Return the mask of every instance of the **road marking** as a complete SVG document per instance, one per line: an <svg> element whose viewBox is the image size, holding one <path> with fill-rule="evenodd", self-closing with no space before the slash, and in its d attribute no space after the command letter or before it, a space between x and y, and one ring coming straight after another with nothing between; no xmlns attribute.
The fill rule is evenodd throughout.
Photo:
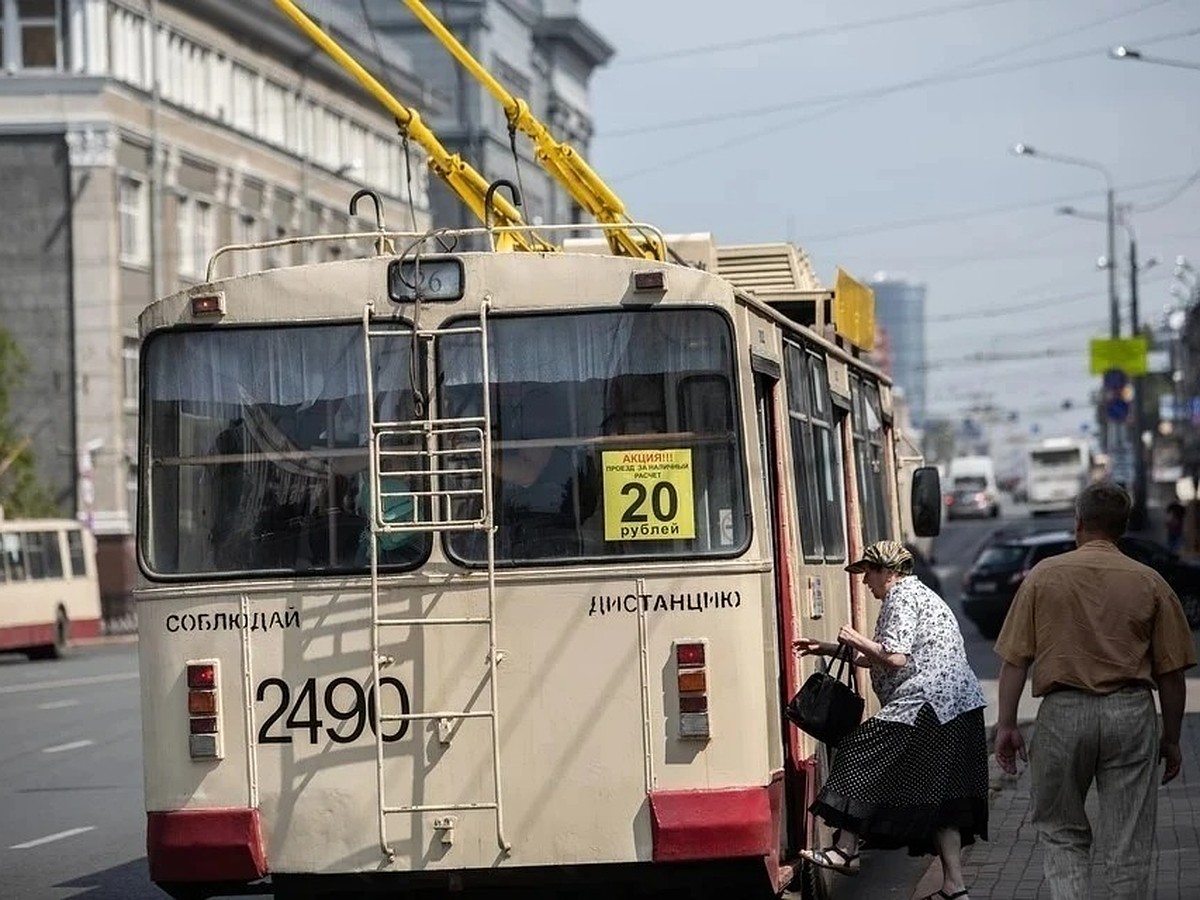
<svg viewBox="0 0 1200 900"><path fill-rule="evenodd" d="M79 700L63 700L44 703L38 705L36 709L43 710L51 710L71 707L79 705Z"/></svg>
<svg viewBox="0 0 1200 900"><path fill-rule="evenodd" d="M81 740L60 745L49 747L42 750L43 753L57 753L75 749L79 749L91 745L95 742L91 740Z"/></svg>
<svg viewBox="0 0 1200 900"><path fill-rule="evenodd" d="M137 672L128 672L109 675L102 675L60 680L17 684L0 687L0 695L87 685L109 683L137 679L139 676Z"/></svg>
<svg viewBox="0 0 1200 900"><path fill-rule="evenodd" d="M78 835L94 830L95 826L86 826L68 830L26 842L10 846L9 849L16 850L31 848Z"/></svg>

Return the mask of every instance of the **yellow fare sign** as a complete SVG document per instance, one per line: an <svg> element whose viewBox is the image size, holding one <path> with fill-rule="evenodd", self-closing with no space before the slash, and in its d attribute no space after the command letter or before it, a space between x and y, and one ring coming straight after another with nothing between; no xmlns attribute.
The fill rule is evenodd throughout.
<svg viewBox="0 0 1200 900"><path fill-rule="evenodd" d="M692 462L692 451L688 449L637 449L602 452L605 534L605 541L690 539L695 537Z"/></svg>

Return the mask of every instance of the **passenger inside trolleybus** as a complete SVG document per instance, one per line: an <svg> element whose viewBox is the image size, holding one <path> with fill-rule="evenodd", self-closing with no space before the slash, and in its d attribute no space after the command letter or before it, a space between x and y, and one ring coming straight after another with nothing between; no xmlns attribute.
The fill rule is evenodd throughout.
<svg viewBox="0 0 1200 900"><path fill-rule="evenodd" d="M515 559L545 556L577 556L580 550L580 525L593 517L597 505L595 464L591 453L583 449L574 450L561 442L564 420L562 399L555 397L549 388L538 386L524 391L506 414L508 422L502 426L508 446L498 456L495 518L500 534L504 535L505 555Z"/></svg>

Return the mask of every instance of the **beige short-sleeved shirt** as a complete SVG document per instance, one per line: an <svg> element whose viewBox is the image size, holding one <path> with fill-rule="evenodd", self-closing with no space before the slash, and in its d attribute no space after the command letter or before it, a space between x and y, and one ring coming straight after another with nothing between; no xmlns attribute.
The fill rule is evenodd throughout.
<svg viewBox="0 0 1200 900"><path fill-rule="evenodd" d="M1154 676L1194 666L1197 662L1191 631L1177 596L1156 571L1127 557L1111 542L1097 539L1069 552L1039 562L1020 586L995 645L996 653L1013 665L1033 664L1032 694L1037 697L1065 687L1103 695L1134 685L1154 686Z"/></svg>

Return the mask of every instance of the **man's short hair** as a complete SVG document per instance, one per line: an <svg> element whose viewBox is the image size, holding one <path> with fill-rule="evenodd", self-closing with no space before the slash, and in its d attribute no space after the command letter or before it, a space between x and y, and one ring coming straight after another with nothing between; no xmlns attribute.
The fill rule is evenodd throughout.
<svg viewBox="0 0 1200 900"><path fill-rule="evenodd" d="M1132 501L1127 491L1118 484L1108 481L1091 483L1079 495L1076 502L1076 515L1079 523L1085 530L1098 533L1114 539L1123 535L1127 527Z"/></svg>

